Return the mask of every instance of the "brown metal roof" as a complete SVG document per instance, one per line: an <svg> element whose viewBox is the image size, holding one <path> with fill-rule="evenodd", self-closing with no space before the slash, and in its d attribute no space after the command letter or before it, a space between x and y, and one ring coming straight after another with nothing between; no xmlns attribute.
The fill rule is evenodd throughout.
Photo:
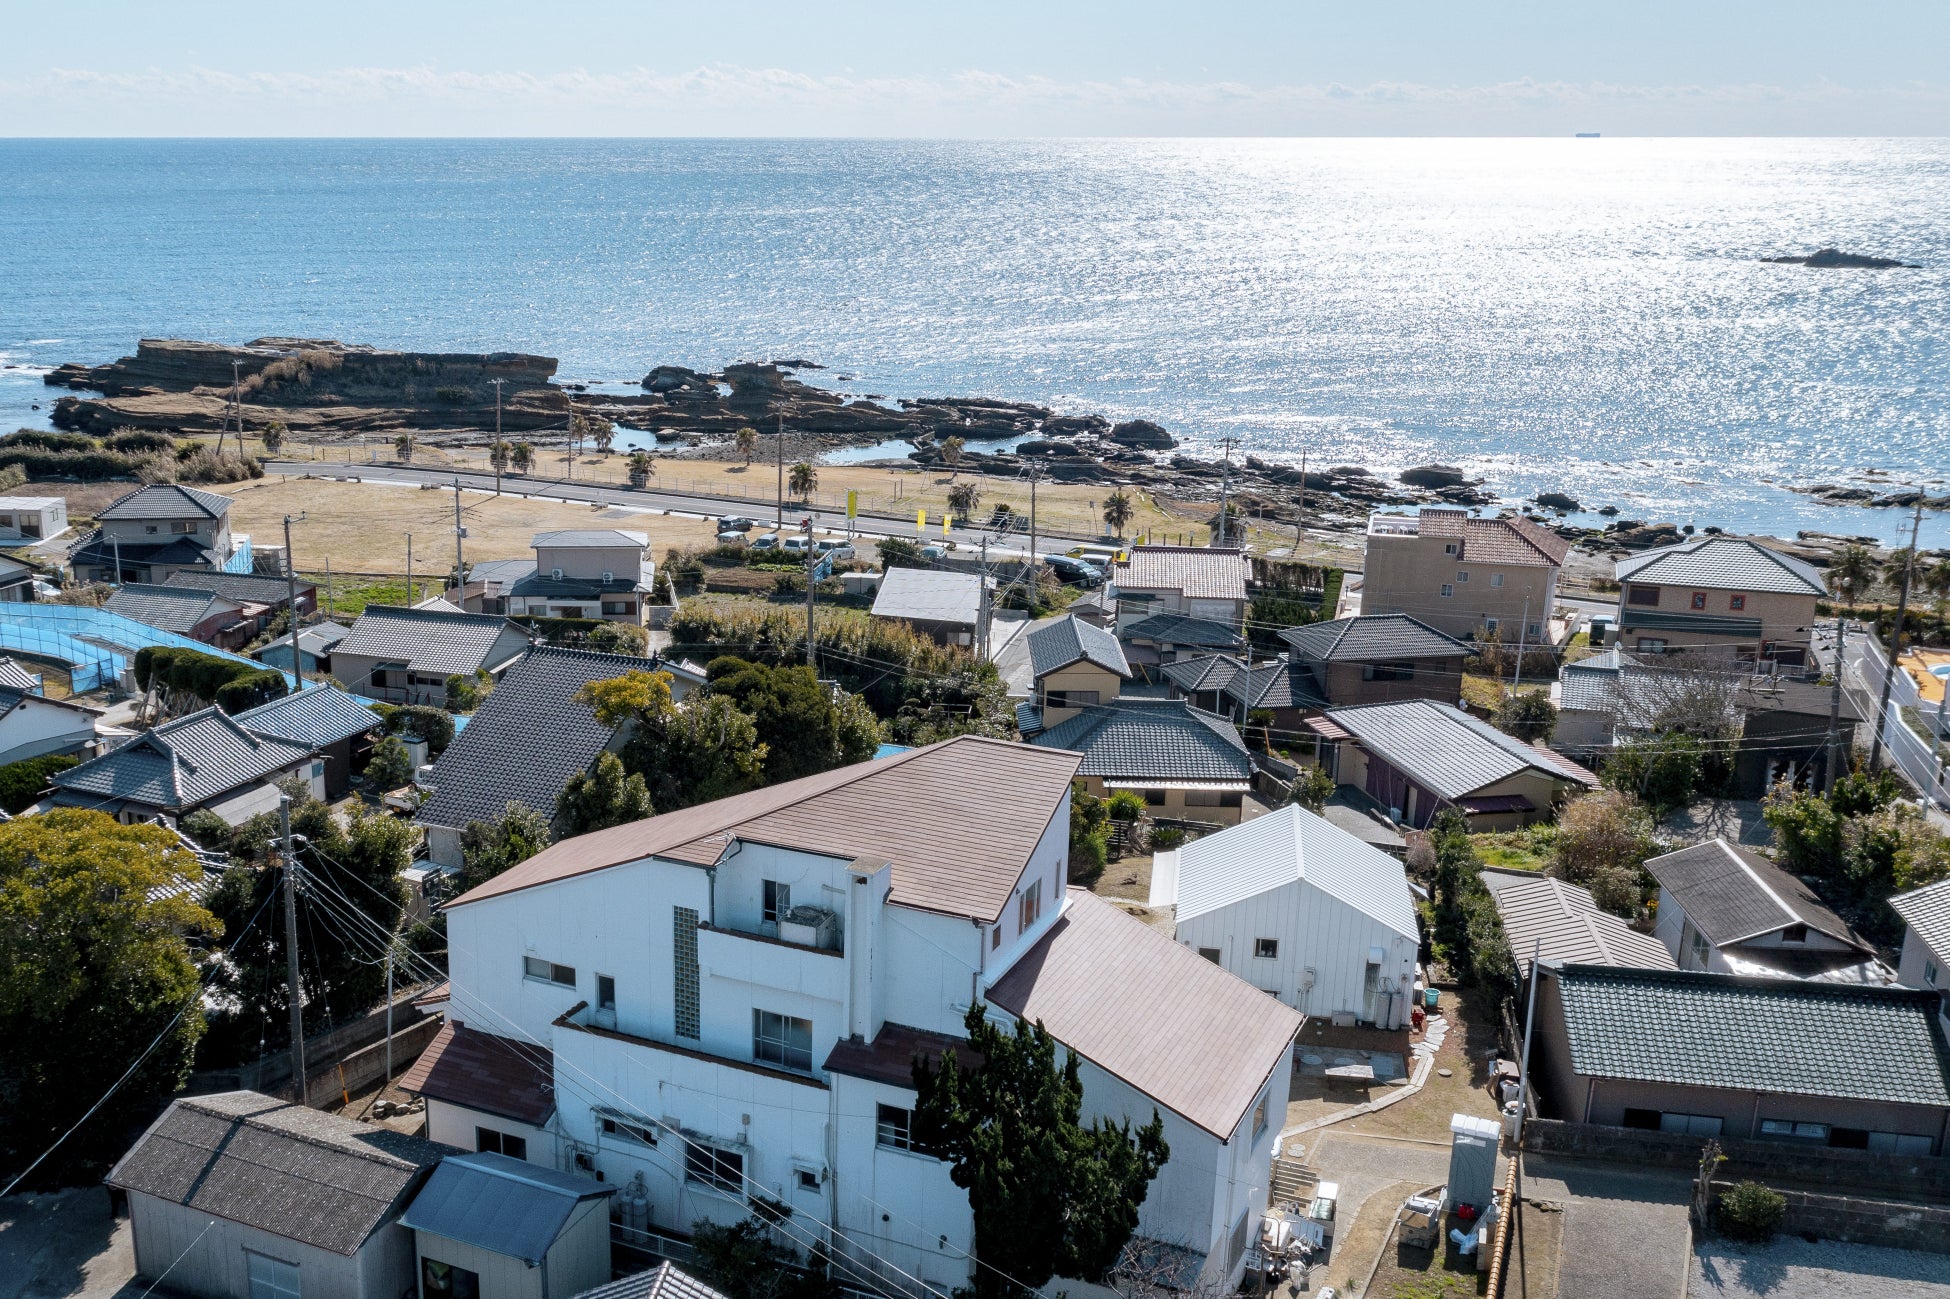
<svg viewBox="0 0 1950 1299"><path fill-rule="evenodd" d="M1461 538L1459 561L1536 566L1562 566L1571 544L1557 534L1524 517L1474 518L1459 510L1423 509L1418 514L1418 532L1425 536L1455 536Z"/></svg>
<svg viewBox="0 0 1950 1299"><path fill-rule="evenodd" d="M954 1050L960 1068L972 1070L983 1064L983 1056L972 1049L965 1039L887 1021L871 1043L851 1039L837 1042L823 1065L826 1071L902 1087L912 1087L914 1063L918 1057L934 1069L947 1051Z"/></svg>
<svg viewBox="0 0 1950 1299"><path fill-rule="evenodd" d="M538 1126L544 1124L555 1108L552 1053L547 1047L518 1042L449 1022L398 1082L401 1090Z"/></svg>
<svg viewBox="0 0 1950 1299"><path fill-rule="evenodd" d="M1246 599L1249 565L1242 551L1232 548L1152 545L1133 548L1127 561L1116 566L1112 577L1119 587L1146 590L1178 590L1185 598Z"/></svg>
<svg viewBox="0 0 1950 1299"><path fill-rule="evenodd" d="M989 991L988 1000L1023 1020L1042 1023L1059 1042L1221 1140L1229 1138L1275 1069L1288 1067L1289 1050L1304 1016L1083 889L1070 888L1065 915Z"/></svg>
<svg viewBox="0 0 1950 1299"><path fill-rule="evenodd" d="M990 922L998 917L1082 762L1079 754L973 736L960 736L895 756L853 765L563 841L449 903L458 906L650 857L697 865L715 864L733 838L843 858L874 857L892 863L892 903Z"/></svg>

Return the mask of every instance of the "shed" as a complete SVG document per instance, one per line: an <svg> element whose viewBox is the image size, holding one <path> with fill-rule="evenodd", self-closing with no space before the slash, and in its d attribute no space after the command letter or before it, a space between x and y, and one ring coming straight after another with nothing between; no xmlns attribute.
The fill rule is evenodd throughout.
<svg viewBox="0 0 1950 1299"><path fill-rule="evenodd" d="M357 1299L393 1299L413 1289L414 1245L411 1233L398 1222L402 1209L446 1151L428 1141L255 1093L242 1091L176 1099L107 1175L108 1186L127 1196L138 1274L156 1280L166 1272L172 1293L241 1299L288 1299L322 1294Z"/></svg>
<svg viewBox="0 0 1950 1299"><path fill-rule="evenodd" d="M435 1169L400 1220L414 1232L422 1299L444 1296L489 1299L568 1299L608 1279L611 1270L609 1221L605 1203L616 1187L490 1152L450 1156Z"/></svg>
<svg viewBox="0 0 1950 1299"><path fill-rule="evenodd" d="M39 497L9 496L0 498L0 542L17 541L38 541L55 537L69 530L66 500L60 497Z"/></svg>
<svg viewBox="0 0 1950 1299"><path fill-rule="evenodd" d="M1803 882L1753 850L1717 838L1647 860L1645 867L1660 886L1654 933L1682 969L1789 976L1835 982L1890 983L1895 976L1880 963L1873 948Z"/></svg>
<svg viewBox="0 0 1950 1299"><path fill-rule="evenodd" d="M986 636L990 610L992 580L982 573L895 567L883 572L871 611L875 617L903 620L941 644L979 645Z"/></svg>

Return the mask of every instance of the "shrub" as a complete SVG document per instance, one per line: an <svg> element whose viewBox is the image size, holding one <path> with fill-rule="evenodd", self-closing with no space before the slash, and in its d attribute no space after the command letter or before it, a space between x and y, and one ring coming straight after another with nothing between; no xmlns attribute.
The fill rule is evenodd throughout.
<svg viewBox="0 0 1950 1299"><path fill-rule="evenodd" d="M1150 847L1154 852L1172 850L1181 847L1185 841L1185 833L1182 828L1173 826L1161 826L1153 829L1150 838Z"/></svg>
<svg viewBox="0 0 1950 1299"><path fill-rule="evenodd" d="M396 735L387 735L374 745L365 774L367 788L376 791L390 791L410 783L415 775L412 759L402 740Z"/></svg>
<svg viewBox="0 0 1950 1299"><path fill-rule="evenodd" d="M1146 804L1142 796L1131 790L1118 790L1111 794L1106 802L1106 806L1110 819L1121 822L1136 822L1144 815Z"/></svg>
<svg viewBox="0 0 1950 1299"><path fill-rule="evenodd" d="M1299 805L1317 815L1323 812L1328 800L1334 793L1335 783L1331 776L1320 766L1310 766L1302 770L1288 786L1288 801Z"/></svg>
<svg viewBox="0 0 1950 1299"><path fill-rule="evenodd" d="M178 481L190 483L225 483L242 481L263 476L262 462L254 457L245 457L229 450L219 453L210 446L195 445L190 456L181 457L177 470Z"/></svg>
<svg viewBox="0 0 1950 1299"><path fill-rule="evenodd" d="M188 836L205 849L214 852L227 853L234 835L234 828L218 814L205 807L192 812L183 818L179 828Z"/></svg>
<svg viewBox="0 0 1950 1299"><path fill-rule="evenodd" d="M469 713L479 706L480 692L474 681L462 674L454 674L447 677L445 684L446 709L451 712Z"/></svg>
<svg viewBox="0 0 1950 1299"><path fill-rule="evenodd" d="M443 385L435 389L435 396L437 400L450 404L462 404L468 401L471 395L467 387L456 385Z"/></svg>
<svg viewBox="0 0 1950 1299"><path fill-rule="evenodd" d="M1757 1182L1747 1180L1736 1184L1721 1195L1715 1215L1715 1224L1721 1234L1731 1239L1748 1242L1766 1242L1777 1232L1785 1216L1786 1202L1782 1194Z"/></svg>
<svg viewBox="0 0 1950 1299"><path fill-rule="evenodd" d="M424 740L427 744L430 758L440 756L452 741L456 730L452 716L444 710L426 705L407 705L403 706L387 706L381 713L388 733Z"/></svg>
<svg viewBox="0 0 1950 1299"><path fill-rule="evenodd" d="M176 448L176 440L169 435L159 431L126 428L117 430L104 440L103 445L110 451L137 454L173 453Z"/></svg>
<svg viewBox="0 0 1950 1299"><path fill-rule="evenodd" d="M879 542L876 547L883 569L899 567L924 568L929 566L927 561L922 557L920 544L901 538L888 538Z"/></svg>
<svg viewBox="0 0 1950 1299"><path fill-rule="evenodd" d="M247 664L186 648L149 646L138 650L133 667L138 688L146 691L154 687L176 691L221 708L226 713L233 714L283 696L287 691L287 683L281 671Z"/></svg>
<svg viewBox="0 0 1950 1299"><path fill-rule="evenodd" d="M644 628L632 624L605 622L591 629L586 638L586 645L590 650L622 655L645 656L648 650L648 633Z"/></svg>
<svg viewBox="0 0 1950 1299"><path fill-rule="evenodd" d="M44 755L0 767L0 807L10 815L16 815L35 802L47 788L52 775L78 764L79 758L67 755Z"/></svg>
<svg viewBox="0 0 1950 1299"><path fill-rule="evenodd" d="M1497 728L1518 739L1528 742L1544 743L1550 739L1558 722L1558 711L1544 691L1506 695L1490 719Z"/></svg>
<svg viewBox="0 0 1950 1299"><path fill-rule="evenodd" d="M1658 811L1686 805L1700 782L1703 771L1703 750L1698 740L1683 734L1671 733L1630 740L1620 745L1601 773L1606 787L1637 796Z"/></svg>

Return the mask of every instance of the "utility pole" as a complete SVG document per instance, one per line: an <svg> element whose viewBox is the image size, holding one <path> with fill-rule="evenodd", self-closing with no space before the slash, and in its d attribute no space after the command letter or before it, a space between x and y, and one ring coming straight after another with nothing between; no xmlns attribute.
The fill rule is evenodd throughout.
<svg viewBox="0 0 1950 1299"><path fill-rule="evenodd" d="M1913 584L1922 509L1922 502L1919 497L1913 512L1912 537L1907 556L1892 633L1887 668L1872 726L1873 736L1869 766L1872 775L1879 770L1883 744L1883 731L1895 674L1899 670L1898 661L1909 593Z"/></svg>
<svg viewBox="0 0 1950 1299"><path fill-rule="evenodd" d="M415 604L414 575L412 544L412 535L409 531L406 535L407 594L407 600L409 608Z"/></svg>
<svg viewBox="0 0 1950 1299"><path fill-rule="evenodd" d="M1230 455L1234 439L1229 437L1223 439L1222 468L1222 486L1220 507L1212 546L1221 548L1226 547L1229 529L1228 509L1229 503Z"/></svg>
<svg viewBox="0 0 1950 1299"><path fill-rule="evenodd" d="M983 534L980 545L980 574L981 584L978 607L980 619L981 655L985 663L989 658L991 613L990 578L987 560L988 536Z"/></svg>
<svg viewBox="0 0 1950 1299"><path fill-rule="evenodd" d="M505 380L499 377L490 380L495 389L495 435L491 450L491 461L495 470L496 484L495 490L498 498L502 490L502 470L505 454L502 444L502 386ZM456 491L458 503L458 484L456 479Z"/></svg>
<svg viewBox="0 0 1950 1299"><path fill-rule="evenodd" d="M1523 664L1523 658L1527 628L1527 617L1529 598L1526 594L1523 606L1523 613L1519 631L1519 641L1516 658L1513 684L1512 688L1513 692L1520 689Z"/></svg>
<svg viewBox="0 0 1950 1299"><path fill-rule="evenodd" d="M1031 591L1031 603L1034 604L1035 579L1038 562L1037 487L1040 475L1040 462L1031 462L1031 500L1029 546L1029 576Z"/></svg>
<svg viewBox="0 0 1950 1299"><path fill-rule="evenodd" d="M466 533L462 518L462 503L460 482L456 476L453 483L455 494L454 505L456 553L456 563L455 584L464 604L465 572L463 554L463 543Z"/></svg>
<svg viewBox="0 0 1950 1299"><path fill-rule="evenodd" d="M775 531L782 534L783 526L783 506L785 498L783 460L785 432L782 413L777 418L776 452L777 466L777 512L775 522Z"/></svg>
<svg viewBox="0 0 1950 1299"><path fill-rule="evenodd" d="M123 582L123 572L119 544L119 535L111 535L111 541L114 554L115 566L114 585L119 587Z"/></svg>
<svg viewBox="0 0 1950 1299"><path fill-rule="evenodd" d="M295 517L287 514L283 519L288 605L293 672L296 677L300 692L305 688L305 677L300 656L299 633L300 624L291 534L291 527L294 521L302 522L306 517L305 513Z"/></svg>
<svg viewBox="0 0 1950 1299"><path fill-rule="evenodd" d="M1534 941L1531 965L1522 1053L1519 1066L1519 1082L1518 1113L1516 1137L1519 1151L1524 1120L1527 1116L1528 1090L1528 1073L1532 1028L1535 1018L1536 992L1541 962L1541 938Z"/></svg>
<svg viewBox="0 0 1950 1299"><path fill-rule="evenodd" d="M806 619L807 646L806 661L813 671L816 680L817 672L815 625L815 572L817 565L815 559L813 516L809 513L804 519L803 526L806 538L806 584L807 588Z"/></svg>
<svg viewBox="0 0 1950 1299"><path fill-rule="evenodd" d="M296 910L296 894L302 870L293 848L290 824L290 799L281 795L279 809L284 893L283 904L291 1043L291 1064L298 1103L302 1105L306 1099L303 1020Z"/></svg>
<svg viewBox="0 0 1950 1299"><path fill-rule="evenodd" d="M1843 681L1846 665L1845 644L1847 616L1837 611L1835 660L1831 690L1829 724L1826 740L1827 759L1824 774L1824 794L1832 791L1842 762L1839 721L1843 692Z"/></svg>

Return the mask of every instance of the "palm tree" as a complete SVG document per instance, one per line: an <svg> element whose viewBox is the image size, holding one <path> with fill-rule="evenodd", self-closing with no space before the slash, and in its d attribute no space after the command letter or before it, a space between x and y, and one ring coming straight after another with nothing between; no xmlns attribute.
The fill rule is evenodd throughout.
<svg viewBox="0 0 1950 1299"><path fill-rule="evenodd" d="M592 439L602 455L607 456L612 449L616 438L615 426L611 420L597 416L592 416L589 421Z"/></svg>
<svg viewBox="0 0 1950 1299"><path fill-rule="evenodd" d="M260 439L267 455L275 457L279 454L285 441L288 431L284 423L280 420L273 419L260 434Z"/></svg>
<svg viewBox="0 0 1950 1299"><path fill-rule="evenodd" d="M1131 499L1127 493L1120 489L1113 492L1102 504L1102 518L1121 540L1125 528L1132 521L1135 512Z"/></svg>
<svg viewBox="0 0 1950 1299"><path fill-rule="evenodd" d="M1825 577L1827 587L1847 605L1854 605L1875 581L1876 565L1870 550L1860 545L1852 544L1843 549L1830 566Z"/></svg>
<svg viewBox="0 0 1950 1299"><path fill-rule="evenodd" d="M414 448L414 440L410 432L402 432L394 441L394 446L399 459L403 462L411 462Z"/></svg>
<svg viewBox="0 0 1950 1299"><path fill-rule="evenodd" d="M516 472L525 473L533 466L535 459L534 447L528 442L523 440L515 443L512 449L510 460Z"/></svg>
<svg viewBox="0 0 1950 1299"><path fill-rule="evenodd" d="M1904 547L1892 552L1882 564L1881 571L1883 580L1900 591L1907 585L1910 579L1910 567L1913 557L1912 547Z"/></svg>
<svg viewBox="0 0 1950 1299"><path fill-rule="evenodd" d="M1950 598L1950 556L1936 560L1919 574L1919 580L1922 586L1931 593L1937 606L1939 617L1943 616L1944 605Z"/></svg>
<svg viewBox="0 0 1950 1299"><path fill-rule="evenodd" d="M959 436L950 436L942 441L939 448L943 460L951 469L951 480L958 471L965 445L965 439Z"/></svg>
<svg viewBox="0 0 1950 1299"><path fill-rule="evenodd" d="M947 495L949 506L959 520L965 525L979 503L981 492L979 486L974 482L956 484L951 487Z"/></svg>
<svg viewBox="0 0 1950 1299"><path fill-rule="evenodd" d="M489 459L492 467L499 473L505 471L510 462L511 450L509 443L497 438L491 444L489 450Z"/></svg>
<svg viewBox="0 0 1950 1299"><path fill-rule="evenodd" d="M655 473L654 459L647 452L640 450L631 454L625 462L631 486L641 489Z"/></svg>
<svg viewBox="0 0 1950 1299"><path fill-rule="evenodd" d="M808 500L817 487L817 471L811 462L803 461L793 464L788 477L788 488L792 495Z"/></svg>
<svg viewBox="0 0 1950 1299"><path fill-rule="evenodd" d="M736 430L734 437L735 449L743 458L748 470L758 450L759 436L755 427L743 426Z"/></svg>

